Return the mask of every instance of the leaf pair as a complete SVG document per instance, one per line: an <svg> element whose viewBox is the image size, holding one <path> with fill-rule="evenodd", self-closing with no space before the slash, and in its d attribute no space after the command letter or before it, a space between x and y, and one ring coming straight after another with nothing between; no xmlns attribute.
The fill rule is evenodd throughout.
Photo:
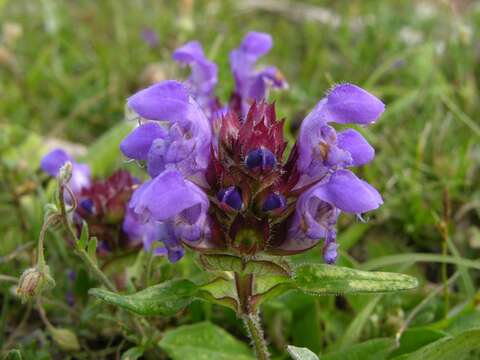
<svg viewBox="0 0 480 360"><path fill-rule="evenodd" d="M417 279L401 274L381 272L368 272L323 264L306 264L298 266L295 270L293 276L275 275L271 272L267 275L260 276L255 270L260 269L262 274L266 274L264 262L259 264L255 260L241 266L244 270L249 269L255 276L256 283L252 302L255 307L270 298L278 296L290 290L297 289L309 294L320 295L356 293L390 292L411 289L417 287ZM91 289L89 293L108 303L126 309L143 316L161 315L165 316L172 315L184 308L195 298L213 302L236 310L236 297L232 280L220 276L209 283L198 285L186 279L171 280L145 289L133 294L123 295L101 289ZM221 262L221 270L227 270L226 262ZM238 264L233 259L228 259L236 268Z"/></svg>

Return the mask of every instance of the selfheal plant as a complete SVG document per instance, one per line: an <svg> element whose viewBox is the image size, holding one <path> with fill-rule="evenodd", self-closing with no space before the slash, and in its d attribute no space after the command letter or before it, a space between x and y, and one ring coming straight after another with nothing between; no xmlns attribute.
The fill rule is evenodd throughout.
<svg viewBox="0 0 480 360"><path fill-rule="evenodd" d="M358 216L378 208L384 202L377 190L354 174L350 168L367 164L374 158L374 150L358 131L351 129L337 131L332 124L370 125L379 119L384 110L384 104L375 96L353 84L335 85L303 120L296 142L289 151L284 137L283 120L277 120L275 104L268 101L268 89L273 88L286 88L287 84L282 74L274 67L257 68L256 62L272 48L272 40L269 34L250 32L229 56L236 87L225 105L214 95L218 80L216 65L207 58L199 42L190 42L175 51L172 57L182 65L190 66L192 73L185 82L170 80L156 84L133 95L127 101L128 108L136 114L139 124L121 143L120 148L125 157L143 163L150 178L134 191L128 207L134 220L150 229L152 236L144 240L144 247L166 256L172 262L178 262L189 248L198 253L200 266L216 275L205 282L195 283L186 279L177 279L145 289L135 294L125 295L94 288L91 294L141 315L169 315L181 309L194 297L232 308L244 321L259 359L269 358L258 316L259 306L268 299L293 289L315 294L330 294L405 290L416 286L416 279L400 274L372 273L333 266L339 254L336 233L337 219L342 212ZM323 262L292 267L285 257L307 251L320 244L323 251Z"/></svg>
<svg viewBox="0 0 480 360"><path fill-rule="evenodd" d="M254 62L271 48L271 39L268 34L250 33L230 56L236 87L229 104L222 107L212 92L217 81L215 65L206 59L198 42L189 43L174 52L174 58L191 65L193 73L185 85L176 81L165 81L137 93L128 100L128 107L140 116L140 125L121 143L121 151L129 158L146 162L148 174L153 178L137 189L130 206L146 223L155 223L163 229L159 240L163 242L171 260L176 261L182 257L184 245L199 251L232 252L242 256L259 254L290 255L308 250L324 239L324 257L326 262L333 263L337 255L335 224L341 211L358 215L376 208L382 204L381 196L373 187L356 177L348 168L366 164L374 158L374 150L360 133L352 129L336 132L331 123L350 123L367 125L376 121L384 110L383 103L365 90L350 84L336 85L304 120L296 143L287 158L282 121L277 120L274 105L265 100L268 85L278 86L286 83L273 66L260 71L254 70Z"/></svg>

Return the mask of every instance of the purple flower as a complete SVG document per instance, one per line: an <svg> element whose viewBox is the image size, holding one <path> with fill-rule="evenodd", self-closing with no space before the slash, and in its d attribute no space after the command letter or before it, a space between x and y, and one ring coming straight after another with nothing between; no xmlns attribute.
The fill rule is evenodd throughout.
<svg viewBox="0 0 480 360"><path fill-rule="evenodd" d="M132 208L128 207L126 213L123 223L122 227L123 231L127 234L130 240L134 243L139 243L143 244L145 251L150 251L154 242L159 238L160 234L159 226L156 222L152 221L143 222L138 214L136 214ZM160 249L155 249L155 254L159 255L163 255L166 253Z"/></svg>
<svg viewBox="0 0 480 360"><path fill-rule="evenodd" d="M211 128L207 118L198 105L189 95L187 89L180 83L173 81L165 81L143 90L128 99L128 106L143 118L152 121L143 123L124 139L120 146L124 155L132 159L146 161L149 175L154 177L167 169L176 169L186 176L193 176L206 169L210 155L211 133Z"/></svg>
<svg viewBox="0 0 480 360"><path fill-rule="evenodd" d="M54 177L58 176L61 167L68 161L72 163L72 177L68 184L74 193L79 193L81 189L90 185L91 179L91 174L89 166L85 164L80 164L76 162L62 149L55 149L43 157L40 165L42 170Z"/></svg>
<svg viewBox="0 0 480 360"><path fill-rule="evenodd" d="M140 34L142 38L150 47L154 48L158 46L159 45L159 41L157 33L153 30L149 28L144 28L141 32L141 34Z"/></svg>
<svg viewBox="0 0 480 360"><path fill-rule="evenodd" d="M287 145L283 134L283 121L277 121L274 104L265 102L268 86L282 87L287 84L274 67L255 70L256 61L270 50L273 41L268 34L250 32L239 47L231 52L230 60L236 86L229 103L222 108L212 108L209 101L217 101L213 94L217 79L217 69L205 56L199 42L190 42L175 51L174 59L191 67L192 71L186 87L176 81L166 81L140 91L128 99L128 106L141 117L140 125L121 143L121 150L129 158L146 162L150 179L137 189L131 199L130 206L134 213L126 228L133 233L141 226L151 227L153 233L142 240L148 250L154 240L162 241L170 261L177 261L184 255L184 245L200 251L214 250L251 256L261 252L277 255L289 255L307 250L322 242L325 263L334 263L337 257L336 224L341 212L359 214L376 209L383 203L382 198L374 188L354 175L348 168L366 164L374 158L374 150L358 131L348 129L338 132L329 123L368 125L376 121L385 109L383 103L365 90L350 84L337 85L311 112L304 120L296 143L287 160L284 153Z"/></svg>
<svg viewBox="0 0 480 360"><path fill-rule="evenodd" d="M230 54L230 63L236 86L236 93L241 99L242 112L245 116L253 99L259 101L266 98L268 86L282 88L287 86L284 76L276 67L267 67L261 70L256 70L255 65L259 58L263 56L269 52L272 46L272 39L269 34L257 32L250 32L244 38L239 48L233 50Z"/></svg>
<svg viewBox="0 0 480 360"><path fill-rule="evenodd" d="M169 258L178 260L183 254L181 242L194 243L203 238L208 237L209 233L207 214L209 203L207 196L198 186L183 177L178 171L167 170L151 180L146 182L135 191L129 205L144 223L154 222L159 228L158 240L163 241L168 252Z"/></svg>
<svg viewBox="0 0 480 360"><path fill-rule="evenodd" d="M357 177L351 172L347 170L339 170L330 175L327 181L319 183L302 194L297 201L295 213L289 231L287 241L280 247L285 250L295 252L308 249L316 245L322 238L327 239L324 249L326 262L333 257L337 247L335 243L336 233L335 226L339 215L341 211L354 214L359 214L376 209L383 203L381 196L372 186Z"/></svg>
<svg viewBox="0 0 480 360"><path fill-rule="evenodd" d="M204 111L209 119L215 110L216 111L218 106L214 93L215 87L218 81L217 72L217 65L206 58L201 45L198 41L192 41L175 50L173 54L173 59L181 64L190 66L191 74L187 82L191 95Z"/></svg>
<svg viewBox="0 0 480 360"><path fill-rule="evenodd" d="M303 176L302 182L298 185L305 185L320 178L333 169L338 169L366 164L374 158L374 150L363 137L360 133L352 129L337 133L328 123L332 122L343 123L369 124L377 120L384 110L384 106L382 102L366 91L354 85L348 84L337 85L324 99L323 98L307 116L302 123L297 143L299 156L297 163L298 170Z"/></svg>

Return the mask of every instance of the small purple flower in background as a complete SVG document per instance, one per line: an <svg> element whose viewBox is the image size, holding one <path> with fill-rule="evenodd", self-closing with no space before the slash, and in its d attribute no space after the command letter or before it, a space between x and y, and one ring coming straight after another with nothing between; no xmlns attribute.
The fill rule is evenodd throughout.
<svg viewBox="0 0 480 360"><path fill-rule="evenodd" d="M256 70L255 63L272 48L272 38L267 34L251 32L244 39L239 47L231 52L230 61L236 87L228 104L222 106L214 93L217 77L217 67L206 58L199 42L191 42L174 51L174 59L191 67L192 74L185 84L174 81L165 81L140 91L128 99L128 107L140 117L140 124L121 144L122 153L129 158L144 161L150 178L134 192L130 205L135 221L147 224L153 229L144 245L150 250L154 238L165 245L157 251L165 253L173 263L183 256L185 246L200 251L228 251L237 254L252 255L262 252L275 255L289 255L305 251L315 246L323 239L323 255L326 263L334 263L337 257L336 224L341 212L360 214L378 208L383 202L381 196L372 186L355 176L349 169L370 162L374 157L374 150L358 131L349 129L337 132L331 123L368 125L376 121L385 109L383 103L365 90L350 84L338 84L315 107L303 121L297 141L287 159L285 155L286 143L283 136L283 120L277 121L274 105L266 102L268 86L286 87L286 81L274 66Z"/></svg>
<svg viewBox="0 0 480 360"><path fill-rule="evenodd" d="M62 149L55 149L43 157L40 165L42 170L54 177L58 176L61 167L67 162L71 162L73 166L71 179L68 184L73 192L76 193L80 192L82 188L89 186L91 181L91 172L89 166L85 164L80 164L76 162Z"/></svg>
<svg viewBox="0 0 480 360"><path fill-rule="evenodd" d="M153 30L149 28L145 28L140 32L141 37L150 47L154 48L158 46L159 44L159 39L157 33Z"/></svg>
<svg viewBox="0 0 480 360"><path fill-rule="evenodd" d="M270 66L257 71L255 67L257 61L263 56L269 52L273 44L272 37L268 34L256 32L250 32L244 38L239 48L233 50L230 54L230 63L235 82L235 96L241 99L241 110L244 117L247 113L252 101L259 101L267 98L267 91L269 86L276 88L286 88L288 85L282 73L276 67Z"/></svg>
<svg viewBox="0 0 480 360"><path fill-rule="evenodd" d="M63 149L56 149L43 157L41 161L41 168L51 176L58 176L60 168L69 160L73 165L72 177L68 184L71 188L77 202L77 206L73 219L77 223L79 232L84 221L88 224L90 234L97 237L99 241L97 252L99 256L105 256L116 250L123 250L143 244L157 237L158 230L138 220L138 216L127 206L134 189L138 185L139 181L124 170L117 171L106 179L92 179L88 165L75 162Z"/></svg>
<svg viewBox="0 0 480 360"><path fill-rule="evenodd" d="M218 72L216 64L206 58L200 43L197 41L192 41L175 50L172 56L174 60L181 64L190 66L191 74L186 83L187 84L192 95L200 106L204 111L209 119L213 113L218 110L218 102L214 94L215 87L218 81L217 72Z"/></svg>

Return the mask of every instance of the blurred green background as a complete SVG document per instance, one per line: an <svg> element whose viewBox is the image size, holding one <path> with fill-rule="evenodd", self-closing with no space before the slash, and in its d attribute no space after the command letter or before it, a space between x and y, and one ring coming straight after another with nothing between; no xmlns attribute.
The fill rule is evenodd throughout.
<svg viewBox="0 0 480 360"><path fill-rule="evenodd" d="M478 28L480 24L480 2L463 0L383 1L276 1L272 0L220 1L156 1L152 0L54 1L0 0L0 150L2 155L0 217L0 255L4 256L26 241L34 240L41 223L41 206L21 197L25 194L38 192L35 185L43 179L37 170L40 157L52 143L60 140L82 145L74 148L81 155L100 136L123 121L125 99L138 89L156 81L187 76L171 60L171 52L184 42L195 39L202 43L208 56L218 64L220 80L217 94L225 102L233 86L228 63L228 54L249 30L269 32L275 41L272 51L262 62L276 65L285 75L290 85L289 91L271 93L270 99L275 99L279 114L286 117L291 140L301 120L334 83L353 82L380 97L388 108L377 125L360 129L377 151L377 159L357 172L382 192L386 203L364 224L345 216L339 226L343 263L352 266L374 259L384 260L384 268L399 271L416 259L396 255L417 253L419 263L407 270L421 278L422 288L414 295L382 298L375 311L367 306L370 298L354 299L347 304L337 299L291 299L275 303L265 310L270 340L276 348L287 340L319 351L333 348L353 317L367 310L361 328L349 340L369 339L394 334L410 309L437 284L444 284L458 267L422 258L424 252L478 260L480 246L480 103L479 99L480 47ZM451 293L441 294L431 302L420 325L446 320L453 303L478 307L478 272L462 269L462 278ZM290 330L278 336L276 329L281 323L290 325ZM4 273L18 277L22 268L15 269L1 268ZM150 44L142 35L146 30L156 36ZM117 153L117 165L128 167ZM312 251L309 258L321 257L318 251Z"/></svg>

